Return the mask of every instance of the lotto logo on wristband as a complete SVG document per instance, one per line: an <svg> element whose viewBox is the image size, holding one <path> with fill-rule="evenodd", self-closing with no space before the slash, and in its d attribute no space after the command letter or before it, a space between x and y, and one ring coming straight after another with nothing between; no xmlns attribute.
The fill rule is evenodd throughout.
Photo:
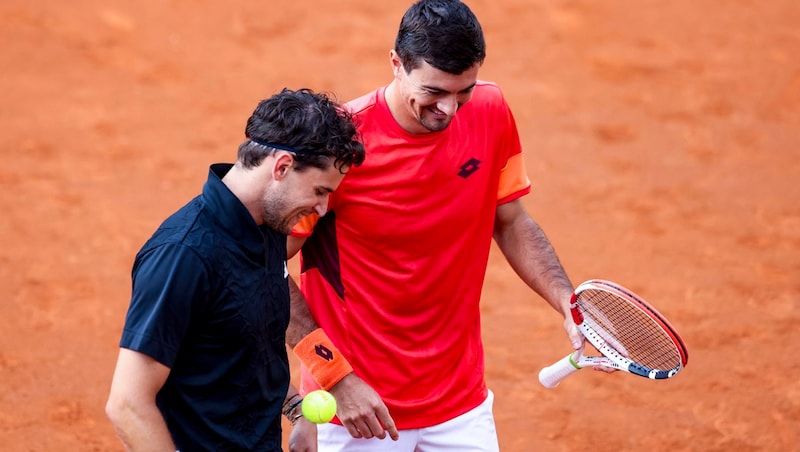
<svg viewBox="0 0 800 452"><path fill-rule="evenodd" d="M323 345L318 344L316 345L315 346L315 351L318 356L327 361L330 361L334 359L334 355L332 351L330 349Z"/></svg>
<svg viewBox="0 0 800 452"><path fill-rule="evenodd" d="M330 389L343 378L354 370L327 336L322 329L318 328L307 335L294 346L294 353L307 368L309 372L323 389Z"/></svg>

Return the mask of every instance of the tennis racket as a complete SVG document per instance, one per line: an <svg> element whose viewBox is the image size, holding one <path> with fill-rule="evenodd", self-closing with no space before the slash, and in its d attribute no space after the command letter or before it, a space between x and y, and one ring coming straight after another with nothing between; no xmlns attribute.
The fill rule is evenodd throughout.
<svg viewBox="0 0 800 452"><path fill-rule="evenodd" d="M583 367L605 366L655 380L672 378L688 363L688 354L685 344L676 331L658 311L632 292L612 282L601 280L589 280L579 285L573 293L570 306L572 319L588 342L604 356L583 356L583 348L540 370L539 379L542 385L548 388L555 387L562 380Z"/></svg>

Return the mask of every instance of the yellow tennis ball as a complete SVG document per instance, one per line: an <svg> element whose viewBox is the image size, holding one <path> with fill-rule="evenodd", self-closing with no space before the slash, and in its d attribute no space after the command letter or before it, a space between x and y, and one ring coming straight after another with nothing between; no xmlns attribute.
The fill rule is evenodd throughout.
<svg viewBox="0 0 800 452"><path fill-rule="evenodd" d="M337 406L335 398L328 392L324 390L315 390L307 394L303 399L301 407L303 415L312 423L320 424L329 422L336 415Z"/></svg>

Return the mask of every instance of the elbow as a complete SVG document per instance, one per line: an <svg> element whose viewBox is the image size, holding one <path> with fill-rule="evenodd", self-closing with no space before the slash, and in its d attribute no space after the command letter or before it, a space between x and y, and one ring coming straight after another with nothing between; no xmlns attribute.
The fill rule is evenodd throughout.
<svg viewBox="0 0 800 452"><path fill-rule="evenodd" d="M135 449L131 444L131 435L128 428L132 423L125 421L126 409L129 406L124 403L123 398L111 394L106 402L105 409L105 413L111 424L115 433L122 443L125 451L131 451Z"/></svg>
<svg viewBox="0 0 800 452"><path fill-rule="evenodd" d="M107 399L105 406L105 411L106 417L110 420L112 424L116 424L115 420L117 420L119 416L119 404L113 395Z"/></svg>
<svg viewBox="0 0 800 452"><path fill-rule="evenodd" d="M112 424L116 427L121 424L123 419L126 405L122 397L113 393L112 392L106 402L105 409L106 416Z"/></svg>

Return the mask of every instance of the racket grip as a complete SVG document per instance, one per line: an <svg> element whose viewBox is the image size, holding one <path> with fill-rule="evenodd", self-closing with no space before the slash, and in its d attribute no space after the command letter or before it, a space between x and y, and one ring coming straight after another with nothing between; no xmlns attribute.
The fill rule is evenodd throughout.
<svg viewBox="0 0 800 452"><path fill-rule="evenodd" d="M547 388L552 388L556 386L565 378L581 368L575 366L571 353L555 363L540 370L539 375L539 380L542 385Z"/></svg>

